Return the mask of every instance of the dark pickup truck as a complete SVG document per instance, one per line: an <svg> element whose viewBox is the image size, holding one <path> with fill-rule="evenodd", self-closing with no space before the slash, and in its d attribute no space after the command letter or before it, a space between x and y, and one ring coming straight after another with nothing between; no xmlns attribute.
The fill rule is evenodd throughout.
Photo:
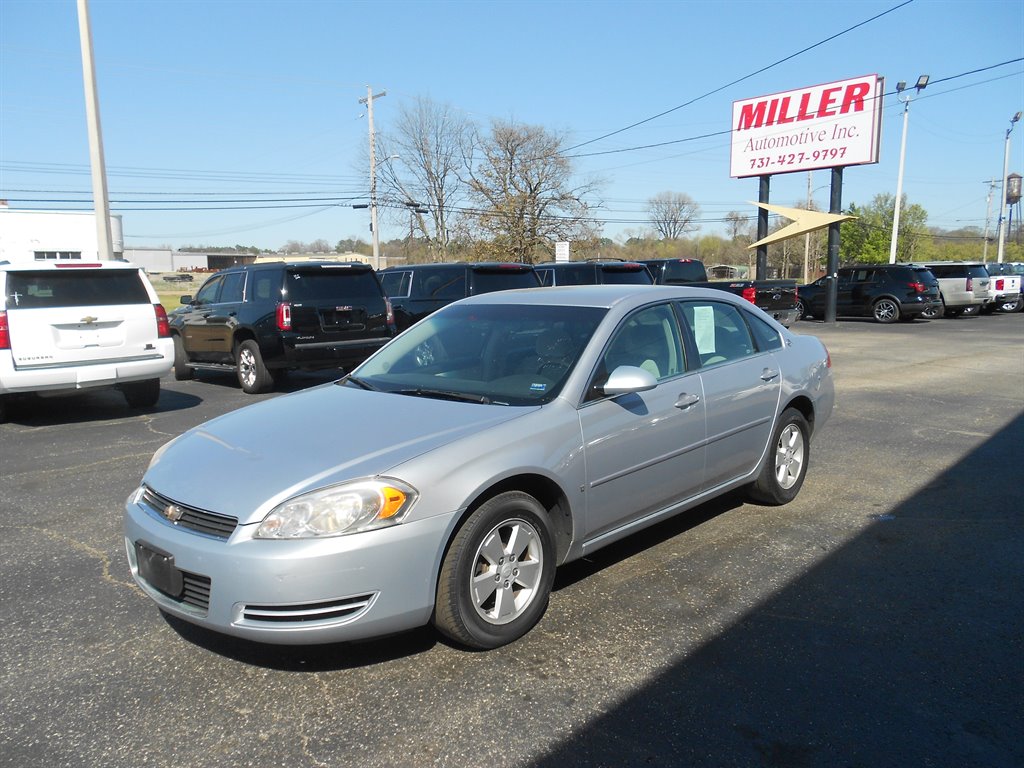
<svg viewBox="0 0 1024 768"><path fill-rule="evenodd" d="M709 281L704 264L696 259L658 259L641 261L650 272L656 284L682 285L715 289L733 293L749 301L786 327L798 319L798 298L796 280L733 280Z"/></svg>

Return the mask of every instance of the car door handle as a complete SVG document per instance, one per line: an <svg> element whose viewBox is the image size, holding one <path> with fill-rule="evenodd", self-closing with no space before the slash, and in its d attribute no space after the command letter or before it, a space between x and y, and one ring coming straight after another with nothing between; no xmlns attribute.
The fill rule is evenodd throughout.
<svg viewBox="0 0 1024 768"><path fill-rule="evenodd" d="M682 410L686 410L700 402L700 396L695 394L682 393L674 406Z"/></svg>
<svg viewBox="0 0 1024 768"><path fill-rule="evenodd" d="M779 376L779 371L766 368L764 368L760 377L763 381L767 382L771 381Z"/></svg>

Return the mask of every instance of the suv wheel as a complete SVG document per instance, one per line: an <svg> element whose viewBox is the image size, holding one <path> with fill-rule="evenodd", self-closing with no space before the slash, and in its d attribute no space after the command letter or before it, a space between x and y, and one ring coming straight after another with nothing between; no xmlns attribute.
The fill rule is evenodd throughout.
<svg viewBox="0 0 1024 768"><path fill-rule="evenodd" d="M127 383L121 386L122 392L129 407L136 408L145 408L154 406L158 402L160 391L160 379L149 379L143 381Z"/></svg>
<svg viewBox="0 0 1024 768"><path fill-rule="evenodd" d="M273 380L262 359L258 344L252 340L246 340L239 345L236 351L236 369L238 380L244 392L251 394L258 394L268 390Z"/></svg>
<svg viewBox="0 0 1024 768"><path fill-rule="evenodd" d="M944 312L944 305L941 304L937 305L933 305L926 309L921 313L921 317L929 320L938 318L942 316Z"/></svg>
<svg viewBox="0 0 1024 768"><path fill-rule="evenodd" d="M962 312L962 316L973 316L980 315L981 309L981 305L974 304L964 308Z"/></svg>
<svg viewBox="0 0 1024 768"><path fill-rule="evenodd" d="M873 307L873 315L876 321L880 323L886 324L894 322L900 317L900 310L898 305L894 300L884 298L877 301Z"/></svg>
<svg viewBox="0 0 1024 768"><path fill-rule="evenodd" d="M180 335L175 334L173 338L174 346L174 364L173 366L174 378L179 381L192 379L194 376L194 371L187 363L187 355L185 351L183 341Z"/></svg>

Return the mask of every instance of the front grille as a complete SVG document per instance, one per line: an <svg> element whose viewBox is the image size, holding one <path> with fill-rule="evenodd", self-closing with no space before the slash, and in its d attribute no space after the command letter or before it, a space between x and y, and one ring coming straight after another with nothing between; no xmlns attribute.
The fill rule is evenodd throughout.
<svg viewBox="0 0 1024 768"><path fill-rule="evenodd" d="M366 610L374 597L370 594L313 603L282 605L245 605L243 612L243 618L248 621L276 623L301 623L325 621L352 617Z"/></svg>
<svg viewBox="0 0 1024 768"><path fill-rule="evenodd" d="M238 518L213 513L173 502L157 493L148 487L144 487L141 500L168 523L220 539L228 539L238 525Z"/></svg>

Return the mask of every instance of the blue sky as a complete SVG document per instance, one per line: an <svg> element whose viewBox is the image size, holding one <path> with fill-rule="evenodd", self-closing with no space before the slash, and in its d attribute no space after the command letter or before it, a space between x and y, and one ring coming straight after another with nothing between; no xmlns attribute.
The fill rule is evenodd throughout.
<svg viewBox="0 0 1024 768"><path fill-rule="evenodd" d="M729 129L732 101L873 73L885 76L888 95L898 82L929 74L932 82L911 104L903 193L926 208L930 224L948 229L985 224L988 180L1001 175L1005 133L1011 115L1024 108L1024 61L989 67L1024 57L1024 4L1018 0L945 0L818 2L567 2L409 2L90 0L90 11L111 201L313 197L367 198L367 125L360 103L369 85L388 94L374 105L377 128L385 131L403 105L420 96L448 105L485 126L491 119L513 120L564 133L570 147L673 109L670 113L572 152L580 177L600 177L604 235L615 238L644 229L646 201L660 191L686 192L701 205L704 233L725 231L717 220L733 209L753 215L758 181L729 178L729 136L678 141ZM89 200L91 189L76 5L73 0L0 0L0 196L20 208L61 207L31 200ZM239 244L276 248L291 240L369 238L367 211L340 204L272 203L304 207L205 211L148 211L153 205L111 202L123 216L126 247ZM867 203L878 192L895 193L903 106L890 94L885 99L880 163L846 169L843 202ZM772 202L790 206L806 196L807 175L798 173L772 177ZM1010 171L1024 172L1024 120L1013 132ZM814 173L815 200L827 207L827 171ZM892 12L775 66L768 66L894 8ZM402 221L382 221L382 239L404 235ZM655 150L631 148L674 141ZM160 207L196 207L166 201Z"/></svg>

